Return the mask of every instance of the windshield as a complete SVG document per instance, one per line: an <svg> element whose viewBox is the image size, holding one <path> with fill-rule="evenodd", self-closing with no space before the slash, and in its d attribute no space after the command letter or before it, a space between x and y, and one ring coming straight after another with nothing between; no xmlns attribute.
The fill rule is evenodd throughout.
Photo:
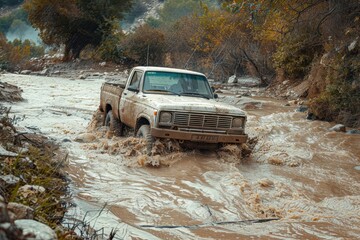
<svg viewBox="0 0 360 240"><path fill-rule="evenodd" d="M209 98L213 98L212 92L207 80L204 76L200 75L168 72L153 71L149 71L145 73L143 88L143 92L146 93L171 94L199 97Z"/></svg>

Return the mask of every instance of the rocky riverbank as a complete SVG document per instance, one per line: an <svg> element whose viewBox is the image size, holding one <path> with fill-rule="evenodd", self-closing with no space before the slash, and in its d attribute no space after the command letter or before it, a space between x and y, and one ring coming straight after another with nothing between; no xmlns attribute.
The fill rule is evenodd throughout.
<svg viewBox="0 0 360 240"><path fill-rule="evenodd" d="M9 117L9 109L2 106L1 101L5 101L9 102L21 100L21 90L15 86L0 81L0 239L40 239L47 240L60 238L73 235L61 227L61 222L65 212L67 203L65 197L67 193L67 183L66 176L62 171L62 167L66 160L66 156L60 151L59 147L46 138L38 134L32 133L24 129L19 129L14 126L15 122L20 120L17 116Z"/></svg>

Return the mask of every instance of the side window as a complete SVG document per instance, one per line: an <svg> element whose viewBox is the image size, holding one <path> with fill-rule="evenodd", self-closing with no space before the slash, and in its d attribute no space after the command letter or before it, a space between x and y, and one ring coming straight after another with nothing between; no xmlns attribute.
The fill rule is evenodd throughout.
<svg viewBox="0 0 360 240"><path fill-rule="evenodd" d="M131 81L129 85L129 88L137 90L139 90L140 83L142 75L142 72L140 72L136 71L135 73L134 71L133 77L132 75Z"/></svg>

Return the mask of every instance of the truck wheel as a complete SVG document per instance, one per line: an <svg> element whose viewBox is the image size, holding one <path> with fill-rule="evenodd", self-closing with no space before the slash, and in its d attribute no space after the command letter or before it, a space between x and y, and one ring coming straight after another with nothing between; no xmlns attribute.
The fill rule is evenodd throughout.
<svg viewBox="0 0 360 240"><path fill-rule="evenodd" d="M108 126L110 131L114 132L115 136L122 136L123 134L123 127L124 129L122 122L115 118L115 117L112 113L111 109L107 114L105 120L105 126Z"/></svg>
<svg viewBox="0 0 360 240"><path fill-rule="evenodd" d="M150 126L148 125L142 125L137 132L136 136L139 138L144 138L146 142L146 151L147 155L151 155L152 148L153 146L154 138L151 136L150 131Z"/></svg>

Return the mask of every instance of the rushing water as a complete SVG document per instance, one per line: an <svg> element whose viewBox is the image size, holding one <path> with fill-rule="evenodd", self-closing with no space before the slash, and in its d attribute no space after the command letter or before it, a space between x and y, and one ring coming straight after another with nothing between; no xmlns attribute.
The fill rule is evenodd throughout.
<svg viewBox="0 0 360 240"><path fill-rule="evenodd" d="M74 218L83 220L96 230L103 229L106 237L112 229L118 230L115 239L332 239L360 239L360 136L328 131L332 124L325 122L305 120L305 114L296 112L294 107L286 107L283 102L271 99L222 96L220 100L246 109L248 116L247 133L258 141L251 156L246 159L241 159L237 148L230 147L219 151L200 152L196 151L179 152L173 143L158 143L163 154L150 158L142 154L142 144L136 139L130 137L116 138L108 134L104 128L97 127L98 115L93 115L98 106L101 79L76 80L15 75L1 75L1 80L18 85L24 90L23 95L26 101L11 105L13 114L26 117L18 124L26 130L36 129L59 142L69 151L69 165L67 169L72 180L72 190L76 207L70 209L67 218ZM260 219L279 219L265 222L255 221ZM149 163L158 164L158 167L151 167ZM74 141L80 137L84 142Z"/></svg>

